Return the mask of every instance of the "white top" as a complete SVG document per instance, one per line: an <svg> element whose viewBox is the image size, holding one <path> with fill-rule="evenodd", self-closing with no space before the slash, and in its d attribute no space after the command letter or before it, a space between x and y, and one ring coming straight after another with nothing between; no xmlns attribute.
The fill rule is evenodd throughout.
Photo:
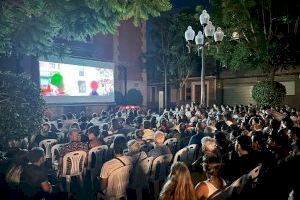
<svg viewBox="0 0 300 200"><path fill-rule="evenodd" d="M208 198L217 191L220 190L214 186L209 180L208 180L204 181L204 182L208 188L208 194L207 198ZM226 181L225 183L224 179L221 179L223 184L223 187L226 186Z"/></svg>
<svg viewBox="0 0 300 200"><path fill-rule="evenodd" d="M118 157L118 159L114 158L104 163L104 164L101 170L100 177L103 179L107 179L113 171L114 171L126 165L131 165L132 163L130 159L130 157L126 156L120 156L122 157ZM121 163L120 159L121 160L123 161ZM120 160L118 160L119 158Z"/></svg>

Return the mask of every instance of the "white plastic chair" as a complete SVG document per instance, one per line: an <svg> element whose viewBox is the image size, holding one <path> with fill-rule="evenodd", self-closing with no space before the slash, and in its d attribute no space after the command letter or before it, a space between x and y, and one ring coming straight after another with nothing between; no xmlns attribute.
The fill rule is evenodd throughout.
<svg viewBox="0 0 300 200"><path fill-rule="evenodd" d="M153 163L151 169L150 175L149 182L153 184L154 188L154 198L157 199L159 195L160 189L160 182L165 180L168 175L168 172L169 168L173 155L171 154L167 154L158 157L153 160Z"/></svg>
<svg viewBox="0 0 300 200"><path fill-rule="evenodd" d="M233 191L236 191L236 194L239 195L244 188L244 187L249 179L249 178L248 174L245 174L243 175L232 183L229 188L229 196L231 197L233 193Z"/></svg>
<svg viewBox="0 0 300 200"><path fill-rule="evenodd" d="M52 146L51 151L52 164L52 168L55 170L59 170L58 169L59 156L61 148L63 145L64 144L54 144L56 145Z"/></svg>
<svg viewBox="0 0 300 200"><path fill-rule="evenodd" d="M70 193L70 189L71 177L75 176L79 176L80 180L81 186L83 185L83 175L85 160L87 155L85 151L75 151L73 152L67 153L63 158L63 162L62 177L65 177L66 179L67 189L68 193ZM71 163L71 166L68 166L68 159ZM67 169L69 168L70 170Z"/></svg>
<svg viewBox="0 0 300 200"><path fill-rule="evenodd" d="M188 151L187 158L187 163L184 163L188 166L193 165L191 164L195 161L196 157L196 153L197 145L195 144L191 144L193 145L190 145L186 147Z"/></svg>
<svg viewBox="0 0 300 200"><path fill-rule="evenodd" d="M101 197L105 199L106 200L114 200L118 199L123 198L127 199L126 192L127 187L129 182L129 176L132 166L133 165L128 165L121 167L112 172L108 178L108 185L105 194L106 195Z"/></svg>
<svg viewBox="0 0 300 200"><path fill-rule="evenodd" d="M90 178L92 183L92 187L94 187L94 180L100 172L100 170L102 166L106 160L106 156L108 148L106 145L102 145L102 146L95 147L89 150L88 155L88 161L87 170L91 171L90 172Z"/></svg>
<svg viewBox="0 0 300 200"><path fill-rule="evenodd" d="M137 166L133 167L132 173L134 173L130 176L134 178L129 183L129 184L128 188L133 189L136 191L137 198L138 200L142 200L143 189L149 187L148 184L150 169L153 161L153 157L149 157L142 160L138 163L137 162Z"/></svg>
<svg viewBox="0 0 300 200"><path fill-rule="evenodd" d="M56 133L56 134L58 138L58 141L61 142L63 142L65 139L65 133L63 131Z"/></svg>
<svg viewBox="0 0 300 200"><path fill-rule="evenodd" d="M149 143L141 145L141 151L145 151L143 152L147 153L153 149L154 149L154 144L152 143Z"/></svg>
<svg viewBox="0 0 300 200"><path fill-rule="evenodd" d="M103 139L106 144L109 145L113 143L114 135L110 135L112 136L108 136Z"/></svg>
<svg viewBox="0 0 300 200"><path fill-rule="evenodd" d="M178 143L177 138L171 138L167 139L164 143L167 147L168 146L174 156L175 152L176 154L177 149L177 145Z"/></svg>
<svg viewBox="0 0 300 200"><path fill-rule="evenodd" d="M175 154L174 158L173 163L180 161L180 162L184 162L186 165L188 162L188 149L189 148L185 147L184 148L180 150Z"/></svg>
<svg viewBox="0 0 300 200"><path fill-rule="evenodd" d="M45 139L47 140L43 140L39 143L39 147L43 148L45 152L45 158L48 159L52 157L51 152L51 150L52 146L58 142L56 139Z"/></svg>
<svg viewBox="0 0 300 200"><path fill-rule="evenodd" d="M258 181L257 180L257 178L259 174L260 170L262 166L263 165L260 165L258 166L252 170L248 173L249 177L251 177L254 182Z"/></svg>

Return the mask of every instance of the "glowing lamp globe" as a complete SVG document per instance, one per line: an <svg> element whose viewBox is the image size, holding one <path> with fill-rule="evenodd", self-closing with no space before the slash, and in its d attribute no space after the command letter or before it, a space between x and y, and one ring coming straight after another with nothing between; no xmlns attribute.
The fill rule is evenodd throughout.
<svg viewBox="0 0 300 200"><path fill-rule="evenodd" d="M201 31L199 31L195 38L195 41L196 45L203 45L204 43L204 36Z"/></svg>
<svg viewBox="0 0 300 200"><path fill-rule="evenodd" d="M216 32L214 34L214 38L215 42L219 43L223 40L224 34L224 33L220 27L218 27Z"/></svg>
<svg viewBox="0 0 300 200"><path fill-rule="evenodd" d="M206 37L213 37L215 31L215 27L213 26L211 21L210 20L206 26L205 25L204 32Z"/></svg>
<svg viewBox="0 0 300 200"><path fill-rule="evenodd" d="M185 37L186 41L190 41L194 40L195 35L195 31L193 30L191 26L188 26L186 31L185 32Z"/></svg>
<svg viewBox="0 0 300 200"><path fill-rule="evenodd" d="M206 10L203 10L202 13L199 18L200 22L200 23L202 26L206 26L208 24L210 17Z"/></svg>

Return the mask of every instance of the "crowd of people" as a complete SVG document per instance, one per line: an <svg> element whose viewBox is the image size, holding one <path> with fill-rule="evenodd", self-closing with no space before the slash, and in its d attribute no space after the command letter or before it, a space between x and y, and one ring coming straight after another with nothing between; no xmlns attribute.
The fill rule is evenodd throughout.
<svg viewBox="0 0 300 200"><path fill-rule="evenodd" d="M111 149L112 155L99 170L97 177L100 185L96 189L97 193L105 194L108 186L109 177L116 169L139 162L149 157L154 159L160 156L174 154L181 149L193 144L197 145L194 161L192 165L182 162L173 162L169 169L169 175L160 187L159 200L197 200L208 199L217 192L225 188L238 178L260 165L261 169L255 187L251 187L250 191L241 192L237 199L300 199L300 139L300 111L287 106L279 107L257 107L253 105L245 106L223 106L201 107L197 105L189 104L167 110L160 114L149 111L137 110L125 110L121 112L110 112L104 111L90 115L83 112L76 117L71 112L52 121L45 118L40 133L34 135L13 148L7 150L1 159L1 186L4 190L3 194L9 199L18 197L39 199L43 198L58 199L68 198L58 185L57 177L45 158L45 149L39 147L40 142L46 139L56 139L58 143L63 144L59 153L58 171L62 170L64 156L68 153L81 150L87 153L92 149L99 146L106 145ZM176 138L176 149L170 149L164 142L170 138ZM154 198L150 191L148 199Z"/></svg>

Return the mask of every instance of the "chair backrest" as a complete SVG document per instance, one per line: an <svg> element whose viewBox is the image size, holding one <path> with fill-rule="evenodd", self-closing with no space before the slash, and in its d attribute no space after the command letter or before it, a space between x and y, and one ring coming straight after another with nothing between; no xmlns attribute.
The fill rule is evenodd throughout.
<svg viewBox="0 0 300 200"><path fill-rule="evenodd" d="M148 157L140 161L136 165L138 166L133 166L131 173L133 173L130 175L132 178L129 183L129 188L135 189L140 188L142 188L148 181L150 170L153 161L153 157Z"/></svg>
<svg viewBox="0 0 300 200"><path fill-rule="evenodd" d="M189 166L193 164L192 163L196 160L196 153L197 145L195 144L193 144L186 147L188 149L187 162L186 164Z"/></svg>
<svg viewBox="0 0 300 200"><path fill-rule="evenodd" d="M132 165L127 165L122 167L121 167L116 170L112 172L108 178L108 183L107 190L105 194L105 199L119 199L123 197L126 197L126 191L128 184L129 180L129 176Z"/></svg>
<svg viewBox="0 0 300 200"><path fill-rule="evenodd" d="M152 143L149 143L141 145L141 151L145 151L143 152L147 153L151 150L154 149L154 145Z"/></svg>
<svg viewBox="0 0 300 200"><path fill-rule="evenodd" d="M52 165L54 165L57 160L58 163L58 160L61 148L63 145L64 144L54 144L56 145L52 146L51 151Z"/></svg>
<svg viewBox="0 0 300 200"><path fill-rule="evenodd" d="M230 199L231 191L232 193L232 188L230 186L230 185L226 187L220 190L219 190L213 194L207 199L209 200L223 200Z"/></svg>
<svg viewBox="0 0 300 200"><path fill-rule="evenodd" d="M68 153L63 157L63 167L62 176L64 177L69 175L70 176L77 176L81 174L83 172L85 160L87 155L85 151L76 151ZM68 159L70 162L71 166L69 166L67 165L69 164ZM70 171L68 174L68 167L69 167Z"/></svg>
<svg viewBox="0 0 300 200"><path fill-rule="evenodd" d="M246 184L249 179L249 178L248 174L245 174L243 175L232 183L229 188L229 196L232 196L234 191L236 193L234 194L238 194L237 195L241 193L241 192L244 188Z"/></svg>
<svg viewBox="0 0 300 200"><path fill-rule="evenodd" d="M45 152L45 158L51 158L51 150L52 146L58 142L56 139L44 139L46 140L42 140L39 144L39 147L43 148Z"/></svg>
<svg viewBox="0 0 300 200"><path fill-rule="evenodd" d="M103 165L106 160L106 156L108 148L106 145L101 145L103 146L98 146L93 148L89 150L88 155L88 162L87 169L90 170L95 168L99 168Z"/></svg>
<svg viewBox="0 0 300 200"><path fill-rule="evenodd" d="M173 162L174 163L178 161L183 162L187 164L188 162L188 150L190 150L186 147L184 147L184 148L180 150L175 154Z"/></svg>
<svg viewBox="0 0 300 200"><path fill-rule="evenodd" d="M108 146L112 144L113 143L114 135L110 135L112 136L108 136L103 139L104 141Z"/></svg>
<svg viewBox="0 0 300 200"><path fill-rule="evenodd" d="M259 165L256 167L248 173L249 177L251 177L253 181L257 181L256 180L259 174L260 170L262 166L263 165Z"/></svg>
<svg viewBox="0 0 300 200"><path fill-rule="evenodd" d="M58 138L59 143L60 142L64 142L65 138L66 133L65 135L64 131L61 131L57 133L56 134Z"/></svg>
<svg viewBox="0 0 300 200"><path fill-rule="evenodd" d="M164 143L167 147L168 146L172 153L173 154L175 154L177 150L177 145L178 143L177 138L171 138L167 139Z"/></svg>
<svg viewBox="0 0 300 200"><path fill-rule="evenodd" d="M171 154L167 154L158 157L154 159L151 167L150 180L156 180L154 181L161 180L165 180L168 174L169 166L171 162L173 155Z"/></svg>

